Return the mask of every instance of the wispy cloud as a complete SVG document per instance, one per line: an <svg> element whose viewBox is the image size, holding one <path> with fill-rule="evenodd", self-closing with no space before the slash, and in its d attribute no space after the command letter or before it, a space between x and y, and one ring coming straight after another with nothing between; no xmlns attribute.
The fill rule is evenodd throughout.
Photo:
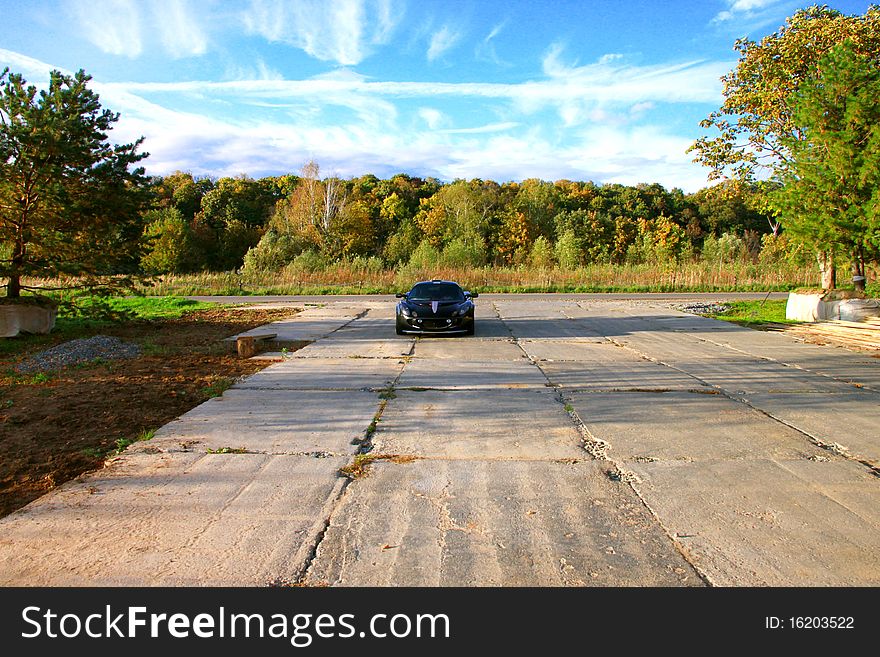
<svg viewBox="0 0 880 657"><path fill-rule="evenodd" d="M507 121L509 122L503 122L490 124L468 128L443 129L441 132L447 134L482 134L502 132L507 131L522 125L518 122Z"/></svg>
<svg viewBox="0 0 880 657"><path fill-rule="evenodd" d="M629 122L633 114L649 115L655 102L676 102L683 98L713 98L718 94L717 78L709 85L711 63L691 63L646 67L633 66L620 59L583 66L566 65L559 55L544 62L547 73L542 79L516 84L404 82L374 81L346 68L305 80L234 80L223 82L133 83L93 83L105 106L122 114L110 139L124 143L145 135L148 172L160 175L179 169L202 175L269 175L298 170L304 161L314 157L326 170L353 177L369 171L383 177L401 171L451 180L462 176L514 180L532 177L581 179L602 182L654 182L694 190L706 184L705 172L684 153L692 139L673 134L666 125ZM44 79L50 65L0 49L0 66L10 63L33 79ZM590 113L589 120L565 120L560 117L565 108ZM480 117L498 117L475 125L471 113L460 108L480 108ZM198 101L189 112L164 105L171 98L175 107L186 107L189 97ZM535 121L529 115L543 108L552 110ZM330 121L326 117L337 111L342 113ZM695 80L706 81L703 89Z"/></svg>
<svg viewBox="0 0 880 657"><path fill-rule="evenodd" d="M159 33L166 50L174 58L204 55L208 47L208 39L198 18L198 4L195 8L186 0L164 0L151 3L154 19L154 27Z"/></svg>
<svg viewBox="0 0 880 657"><path fill-rule="evenodd" d="M422 107L418 109L418 115L425 123L430 130L435 130L441 127L447 120L444 114L440 111L434 108L426 107Z"/></svg>
<svg viewBox="0 0 880 657"><path fill-rule="evenodd" d="M387 43L402 15L402 9L390 0L336 0L329 2L322 0L299 0L294 3L281 0L252 0L250 7L243 14L243 23L250 33L259 35L271 42L282 42L301 49L312 57L342 65L356 65L368 57L376 46Z"/></svg>
<svg viewBox="0 0 880 657"><path fill-rule="evenodd" d="M427 61L433 62L453 47L461 39L461 34L448 26L443 26L440 30L436 31L431 37L426 55Z"/></svg>
<svg viewBox="0 0 880 657"><path fill-rule="evenodd" d="M70 15L84 37L104 53L135 58L144 53L153 39L173 58L203 55L208 50L208 38L202 23L202 15L190 0L156 0L148 4L131 0L110 0L99 2L92 0L69 0L67 6Z"/></svg>
<svg viewBox="0 0 880 657"><path fill-rule="evenodd" d="M478 60L491 62L497 65L507 65L507 63L499 57L496 50L494 41L504 28L507 23L499 23L493 27L489 33L482 41L478 43L475 49L475 55Z"/></svg>
<svg viewBox="0 0 880 657"><path fill-rule="evenodd" d="M750 31L784 17L798 2L790 0L723 0L726 8L717 13L710 22L714 25L732 27L736 29Z"/></svg>
<svg viewBox="0 0 880 657"><path fill-rule="evenodd" d="M140 3L130 0L107 0L107 2L94 2L94 0L72 0L69 4L69 10L86 38L105 53L133 57L139 56L142 51L141 26L142 19Z"/></svg>

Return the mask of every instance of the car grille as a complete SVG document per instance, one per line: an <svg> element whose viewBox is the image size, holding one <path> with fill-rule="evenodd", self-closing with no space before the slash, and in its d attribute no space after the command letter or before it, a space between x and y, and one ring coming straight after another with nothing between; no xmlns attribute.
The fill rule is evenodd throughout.
<svg viewBox="0 0 880 657"><path fill-rule="evenodd" d="M446 319L427 319L422 321L422 327L426 329L439 329L448 327L451 324L448 324Z"/></svg>

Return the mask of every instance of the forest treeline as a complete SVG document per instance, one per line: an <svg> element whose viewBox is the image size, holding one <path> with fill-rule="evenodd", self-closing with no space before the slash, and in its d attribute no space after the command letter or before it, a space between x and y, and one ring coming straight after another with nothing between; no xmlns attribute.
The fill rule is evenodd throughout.
<svg viewBox="0 0 880 657"><path fill-rule="evenodd" d="M785 259L792 265L809 261L812 255L784 236L769 211L761 209L762 191L755 186L731 181L689 194L657 184L622 185L562 180L551 182L537 179L499 183L489 180L458 180L448 183L401 174L382 180L371 174L345 180L334 177L322 178L317 164L309 162L297 176L201 178L182 172L152 179L154 205L146 214L144 269L154 274L242 270L246 273L275 272L288 267L315 270L336 262L358 260L375 270L405 265L459 267L508 266L573 268L593 264L685 263L700 260L721 264L738 260L771 264Z"/></svg>

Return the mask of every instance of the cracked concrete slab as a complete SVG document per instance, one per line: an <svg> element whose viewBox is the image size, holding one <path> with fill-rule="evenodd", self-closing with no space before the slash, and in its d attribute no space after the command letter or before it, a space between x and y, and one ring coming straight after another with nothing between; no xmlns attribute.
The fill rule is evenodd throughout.
<svg viewBox="0 0 880 657"><path fill-rule="evenodd" d="M854 457L865 460L880 468L880 397L877 393L853 391L848 393L831 395L822 393L782 394L763 394L749 395L747 399L750 404L816 438L828 443L841 445Z"/></svg>
<svg viewBox="0 0 880 657"><path fill-rule="evenodd" d="M451 366L447 359L424 359L414 358L405 368L398 382L399 388L418 387L438 389L485 389L508 388L547 388L547 380L538 368L526 359L519 361L477 361L457 362Z"/></svg>
<svg viewBox="0 0 880 657"><path fill-rule="evenodd" d="M348 358L311 358L289 359L271 366L253 375L236 385L237 389L246 390L266 389L287 390L358 390L383 388L393 382L403 368L405 361L396 359L377 359L350 357Z"/></svg>
<svg viewBox="0 0 880 657"><path fill-rule="evenodd" d="M519 340L519 346L535 361L581 361L592 362L597 361L610 362L623 360L633 362L641 359L636 355L602 338L569 340Z"/></svg>
<svg viewBox="0 0 880 657"><path fill-rule="evenodd" d="M747 356L737 357L726 356L695 360L684 353L680 359L669 359L671 365L703 381L733 394L744 395L759 393L803 393L810 392L841 393L855 390L852 385L812 372L770 361L755 359Z"/></svg>
<svg viewBox="0 0 880 657"><path fill-rule="evenodd" d="M723 396L679 391L658 393L570 393L565 396L593 437L609 443L608 455L613 459L626 462L663 461L688 461L760 459L787 459L834 458L832 454L816 446L804 435L740 403Z"/></svg>
<svg viewBox="0 0 880 657"><path fill-rule="evenodd" d="M520 340L551 339L563 339L567 340L582 339L596 339L602 337L600 333L592 328L581 319L572 319L563 317L558 319L519 317L511 317L503 316L504 323L514 337Z"/></svg>
<svg viewBox="0 0 880 657"><path fill-rule="evenodd" d="M465 363L473 361L492 361L496 360L519 361L526 357L523 351L511 340L481 340L477 339L459 340L452 338L429 338L423 337L417 341L413 353L414 358L435 359L452 359Z"/></svg>
<svg viewBox="0 0 880 657"><path fill-rule="evenodd" d="M130 451L215 451L229 448L269 454L313 454L348 455L353 451L352 440L362 438L379 405L377 393L361 391L334 392L301 390L253 390L233 388L195 408L158 430L152 440L134 444Z"/></svg>
<svg viewBox="0 0 880 657"><path fill-rule="evenodd" d="M338 496L343 481L336 472L349 459L239 454L127 454L103 470L79 479L0 520L0 586L262 586L275 579L294 577L304 566L317 535L324 528L319 511Z"/></svg>
<svg viewBox="0 0 880 657"><path fill-rule="evenodd" d="M288 319L278 321L238 334L227 339L234 342L238 337L267 333L276 333L275 342L293 342L314 341L326 336L352 321L360 314L366 312L368 308L361 306L329 306L318 308L307 308L297 315Z"/></svg>
<svg viewBox="0 0 880 657"><path fill-rule="evenodd" d="M581 437L564 408L553 392L523 390L483 391L477 396L468 391L418 391L398 390L396 398L388 402L372 440L375 454L414 454L424 458L517 460L586 459Z"/></svg>
<svg viewBox="0 0 880 657"><path fill-rule="evenodd" d="M354 339L349 335L335 335L324 340L320 340L290 354L291 359L322 358L388 358L397 359L409 355L412 350L414 340L397 338L369 339Z"/></svg>
<svg viewBox="0 0 880 657"><path fill-rule="evenodd" d="M311 584L393 586L695 586L703 584L691 566L684 560L628 486L609 480L599 462L561 463L533 461L416 461L407 463L373 462L368 475L349 486L332 519L306 577Z"/></svg>
<svg viewBox="0 0 880 657"><path fill-rule="evenodd" d="M539 365L550 381L557 386L568 389L618 390L690 390L704 387L701 382L686 374L656 363L622 355L618 360L613 360L589 362L543 361Z"/></svg>
<svg viewBox="0 0 880 657"><path fill-rule="evenodd" d="M860 586L880 584L880 480L861 465L846 461L823 462L756 460L640 463L630 466L642 481L637 486L643 498L677 540L689 558L716 586Z"/></svg>

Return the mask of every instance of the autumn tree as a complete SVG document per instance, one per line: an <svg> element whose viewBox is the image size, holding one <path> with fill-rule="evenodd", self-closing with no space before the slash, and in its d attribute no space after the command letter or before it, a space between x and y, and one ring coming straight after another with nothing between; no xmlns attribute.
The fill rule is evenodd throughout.
<svg viewBox="0 0 880 657"><path fill-rule="evenodd" d="M700 137L691 148L697 160L711 169L710 178L719 179L727 176L745 180L777 175L790 163L792 157L791 144L804 138L804 127L798 124L793 115L793 100L801 83L815 74L819 60L836 46L849 39L858 53L874 57L880 50L880 7L871 6L863 16L848 16L826 6L813 6L797 12L778 30L758 42L747 39L736 40L735 47L740 56L736 68L722 78L724 103L700 124L705 128L718 130L718 135ZM833 253L819 248L817 256L825 288L834 287Z"/></svg>
<svg viewBox="0 0 880 657"><path fill-rule="evenodd" d="M880 61L859 54L851 41L846 41L820 60L816 74L801 84L792 102L792 117L803 133L799 138L787 137L781 141L791 154L780 176L783 186L771 196L771 201L780 211L787 227L795 235L826 250L839 249L849 257L856 289L865 290L865 257L876 259L880 246L876 207L880 183Z"/></svg>
<svg viewBox="0 0 880 657"><path fill-rule="evenodd" d="M142 140L121 146L109 144L107 135L120 116L101 107L98 95L87 87L91 78L81 70L72 77L53 70L47 87L41 91L5 68L0 75L0 243L3 247L0 275L7 279L7 297L18 298L23 290L38 290L46 287L26 284L25 280L77 277L77 286L92 288L113 288L128 281L112 276L121 273L132 273L138 264L141 232L140 213L146 202L144 169L134 166L148 155L137 152Z"/></svg>

